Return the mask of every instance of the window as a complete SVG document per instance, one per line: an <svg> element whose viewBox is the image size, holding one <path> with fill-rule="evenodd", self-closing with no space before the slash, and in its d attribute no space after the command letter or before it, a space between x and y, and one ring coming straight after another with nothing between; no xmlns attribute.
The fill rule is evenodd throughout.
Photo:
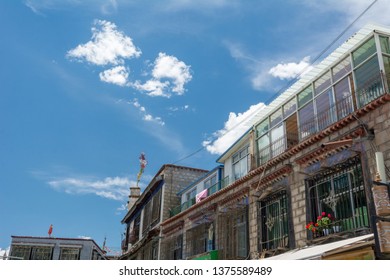
<svg viewBox="0 0 390 280"><path fill-rule="evenodd" d="M379 69L379 64L377 56L374 56L365 63L355 70L355 76L358 101L360 106L363 106L367 104L378 97L383 93L383 89Z"/></svg>
<svg viewBox="0 0 390 280"><path fill-rule="evenodd" d="M304 90L298 94L298 105L300 109L303 105L304 105L311 100L312 100L313 95L311 85Z"/></svg>
<svg viewBox="0 0 390 280"><path fill-rule="evenodd" d="M269 130L269 122L267 118L266 120L265 120L258 125L257 124L256 131L257 137L259 137L265 133Z"/></svg>
<svg viewBox="0 0 390 280"><path fill-rule="evenodd" d="M183 259L183 234L179 234L175 233L173 236L170 235L163 238L161 253L162 257L161 259L170 260L179 260Z"/></svg>
<svg viewBox="0 0 390 280"><path fill-rule="evenodd" d="M241 202L236 207L228 208L220 214L219 219L219 236L218 243L220 247L219 251L222 255L222 259L243 259L247 258L249 252L248 221L248 211L247 200Z"/></svg>
<svg viewBox="0 0 390 280"><path fill-rule="evenodd" d="M314 112L313 103L311 102L308 104L300 110L299 109L298 115L299 119L300 137L302 139L315 133L316 131L316 127L314 117Z"/></svg>
<svg viewBox="0 0 390 280"><path fill-rule="evenodd" d="M296 101L294 97L293 99L292 99L286 103L283 107L283 111L284 117L287 117L296 111Z"/></svg>
<svg viewBox="0 0 390 280"><path fill-rule="evenodd" d="M193 189L186 193L186 200L190 206L190 204L193 205L190 203L195 203L195 198L197 193L197 189L195 188L193 188Z"/></svg>
<svg viewBox="0 0 390 280"><path fill-rule="evenodd" d="M182 253L183 240L183 236L182 234L174 238L173 249L173 258L174 260L178 260L183 258Z"/></svg>
<svg viewBox="0 0 390 280"><path fill-rule="evenodd" d="M390 57L387 56L383 56L384 65L386 78L387 85L387 89L389 88L390 82Z"/></svg>
<svg viewBox="0 0 390 280"><path fill-rule="evenodd" d="M281 124L271 130L271 149L272 157L274 157L282 153L285 149L285 145L284 128L283 124Z"/></svg>
<svg viewBox="0 0 390 280"><path fill-rule="evenodd" d="M53 247L46 247L41 246L43 247L32 247L31 258L31 260L51 260L52 258Z"/></svg>
<svg viewBox="0 0 390 280"><path fill-rule="evenodd" d="M92 260L103 260L104 258L95 248L92 253Z"/></svg>
<svg viewBox="0 0 390 280"><path fill-rule="evenodd" d="M288 218L287 195L285 191L281 191L271 195L260 201L258 205L259 229L259 251L267 251L276 250L279 248L289 248L289 242L288 233L289 229L288 224Z"/></svg>
<svg viewBox="0 0 390 280"><path fill-rule="evenodd" d="M153 200L152 215L152 226L159 222L160 218L161 207L161 203L162 189L160 188L158 192L153 196Z"/></svg>
<svg viewBox="0 0 390 280"><path fill-rule="evenodd" d="M139 240L140 228L140 223L141 217L139 213L138 215L134 221L133 229L130 233L130 235L129 242L133 244Z"/></svg>
<svg viewBox="0 0 390 280"><path fill-rule="evenodd" d="M68 248L62 247L60 251L60 260L79 260L80 258L80 249L78 248Z"/></svg>
<svg viewBox="0 0 390 280"><path fill-rule="evenodd" d="M332 89L331 88L319 95L315 100L316 107L317 111L317 115L318 129L321 130L325 128L334 122L335 120L334 104L333 97Z"/></svg>
<svg viewBox="0 0 390 280"><path fill-rule="evenodd" d="M323 212L329 213L335 217L334 225L339 225L343 231L352 231L358 229L369 227L367 204L363 182L363 177L359 158L355 157L321 172L317 175L311 178L306 180L306 185L308 189L308 215L309 221L315 221L318 216Z"/></svg>
<svg viewBox="0 0 390 280"><path fill-rule="evenodd" d="M332 73L333 81L337 81L339 80L351 72L351 66L350 57L348 56L338 64L332 69Z"/></svg>
<svg viewBox="0 0 390 280"><path fill-rule="evenodd" d="M348 115L353 112L354 108L353 107L352 95L350 85L350 76L347 76L336 84L335 84L334 88L338 118L339 119L340 119Z"/></svg>
<svg viewBox="0 0 390 280"><path fill-rule="evenodd" d="M28 260L30 259L31 247L29 246L16 245L12 245L11 255L13 258L11 259L17 259Z"/></svg>
<svg viewBox="0 0 390 280"><path fill-rule="evenodd" d="M144 232L149 229L151 222L151 220L152 200L149 200L146 204L143 210L143 229L142 227L143 232Z"/></svg>
<svg viewBox="0 0 390 280"><path fill-rule="evenodd" d="M331 81L330 72L328 72L325 74L316 81L315 81L314 85L315 95L317 95L322 92L326 89L331 86Z"/></svg>
<svg viewBox="0 0 390 280"><path fill-rule="evenodd" d="M235 180L236 180L242 177L247 174L250 168L250 163L249 146L247 146L239 152L234 155L233 156L233 172Z"/></svg>
<svg viewBox="0 0 390 280"><path fill-rule="evenodd" d="M217 175L215 174L209 178L208 179L204 181L204 189L207 189L213 186L217 183Z"/></svg>
<svg viewBox="0 0 390 280"><path fill-rule="evenodd" d="M374 37L373 37L370 39L355 51L352 54L354 66L358 66L359 65L366 60L376 52L376 49Z"/></svg>
<svg viewBox="0 0 390 280"><path fill-rule="evenodd" d="M161 188L156 192L152 193L152 197L149 198L149 200L144 207L143 212L143 232L144 232L154 226L158 223L160 219L161 205L161 196L162 190Z"/></svg>
<svg viewBox="0 0 390 280"><path fill-rule="evenodd" d="M390 54L390 50L389 39L388 37L381 36L379 37L380 39L381 49L382 53Z"/></svg>
<svg viewBox="0 0 390 280"><path fill-rule="evenodd" d="M270 127L273 127L282 121L282 108L279 109L270 116Z"/></svg>
<svg viewBox="0 0 390 280"><path fill-rule="evenodd" d="M186 247L187 255L188 257L196 255L207 252L208 236L208 230L210 226L211 223L205 222L204 222L192 228L186 232Z"/></svg>
<svg viewBox="0 0 390 280"><path fill-rule="evenodd" d="M257 158L258 162L258 166L259 165L263 164L270 159L270 139L269 134L266 134L258 139L257 142L257 150L258 156Z"/></svg>

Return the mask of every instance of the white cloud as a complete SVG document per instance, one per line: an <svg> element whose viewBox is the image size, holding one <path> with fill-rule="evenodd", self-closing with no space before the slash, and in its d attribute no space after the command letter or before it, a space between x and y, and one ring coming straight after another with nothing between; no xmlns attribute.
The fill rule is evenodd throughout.
<svg viewBox="0 0 390 280"><path fill-rule="evenodd" d="M280 63L277 65L271 68L268 73L272 75L273 77L283 79L281 80L288 79L293 79L311 70L313 66L310 66L310 57L308 56L302 60L298 63L293 62L287 63Z"/></svg>
<svg viewBox="0 0 390 280"><path fill-rule="evenodd" d="M147 95L154 97L157 96L164 97L168 97L168 98L172 95L168 92L166 92L166 90L169 86L169 82L167 81L163 82L158 80L152 79L142 84L140 81L137 81L131 85L138 90L145 91Z"/></svg>
<svg viewBox="0 0 390 280"><path fill-rule="evenodd" d="M139 111L142 115L142 118L144 121L153 122L161 126L164 126L165 124L161 117L155 117L150 114L146 112L146 108L139 103L138 99L134 99L133 101L129 101L128 104L132 105L139 110Z"/></svg>
<svg viewBox="0 0 390 280"><path fill-rule="evenodd" d="M116 215L120 215L122 212L127 211L127 204L122 204L121 206L117 208L115 213Z"/></svg>
<svg viewBox="0 0 390 280"><path fill-rule="evenodd" d="M128 196L129 192L129 187L136 184L136 182L132 181L125 177L107 177L102 180L80 178L72 177L57 179L51 180L47 183L55 190L62 191L68 194L93 194L105 198L113 200L123 201Z"/></svg>
<svg viewBox="0 0 390 280"><path fill-rule="evenodd" d="M131 85L138 90L145 91L147 95L155 97L156 96L166 97L168 98L172 96L172 92L178 95L183 95L185 91L184 85L189 82L192 78L190 70L190 66L187 65L182 61L173 56L167 55L164 53L159 53L158 57L157 57L152 66L153 66L151 73L152 78L148 80L144 83L137 81Z"/></svg>
<svg viewBox="0 0 390 280"><path fill-rule="evenodd" d="M174 88L173 86L172 91L180 95L184 94L185 88L184 90L184 85L192 79L192 76L190 72L190 66L187 66L184 62L177 59L176 57L167 55L164 53L159 53L158 57L155 62L155 66L152 73L153 77L157 79L169 79L173 80Z"/></svg>
<svg viewBox="0 0 390 280"><path fill-rule="evenodd" d="M182 106L172 106L168 108L169 111L174 112L182 111L186 111L190 110L190 106L189 105L186 105Z"/></svg>
<svg viewBox="0 0 390 280"><path fill-rule="evenodd" d="M163 122L161 118L162 117L153 117L153 116L149 114L145 114L143 117L143 120L147 121L154 122L162 126L166 125L165 124L164 120Z"/></svg>
<svg viewBox="0 0 390 280"><path fill-rule="evenodd" d="M260 103L251 106L246 112L237 114L233 112L230 113L228 120L224 123L224 128L213 133L213 137L217 140L207 140L203 142L203 147L204 145L209 153L214 154L222 154L236 141L258 120L256 116L261 111L266 107L264 103Z"/></svg>
<svg viewBox="0 0 390 280"><path fill-rule="evenodd" d="M141 55L141 51L134 45L131 38L123 34L123 32L117 30L116 24L103 20L96 20L92 29L92 37L90 41L85 44L79 45L75 48L67 52L67 56L70 58L74 58L87 61L87 62L98 65L106 65L111 64L116 65L124 63L124 59L129 59L133 57L138 57Z"/></svg>
<svg viewBox="0 0 390 280"><path fill-rule="evenodd" d="M116 66L116 67L104 71L99 74L100 80L104 82L115 84L120 86L124 86L127 84L129 73L127 69L123 66Z"/></svg>

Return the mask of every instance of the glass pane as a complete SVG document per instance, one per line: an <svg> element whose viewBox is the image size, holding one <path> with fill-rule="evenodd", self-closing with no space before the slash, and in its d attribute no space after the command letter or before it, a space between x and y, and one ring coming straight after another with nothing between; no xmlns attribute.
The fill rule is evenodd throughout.
<svg viewBox="0 0 390 280"><path fill-rule="evenodd" d="M270 153L270 146L269 148L270 142L269 135L267 134L257 140L258 156L258 163L259 165L264 163L269 159Z"/></svg>
<svg viewBox="0 0 390 280"><path fill-rule="evenodd" d="M360 67L355 70L355 74L357 95L359 102L359 106L363 106L380 96L383 92L378 60L377 55L369 60Z"/></svg>
<svg viewBox="0 0 390 280"><path fill-rule="evenodd" d="M316 81L315 81L314 85L315 91L315 95L317 95L322 92L330 86L331 84L330 72L328 72L325 74Z"/></svg>
<svg viewBox="0 0 390 280"><path fill-rule="evenodd" d="M365 43L358 49L352 53L353 58L354 66L358 66L360 64L376 52L376 49L374 37L373 37Z"/></svg>
<svg viewBox="0 0 390 280"><path fill-rule="evenodd" d="M285 117L286 117L293 113L294 111L295 113L296 107L296 102L295 98L286 103L283 107L283 112Z"/></svg>
<svg viewBox="0 0 390 280"><path fill-rule="evenodd" d="M315 103L316 103L317 115L318 127L320 130L325 128L334 122L334 114L333 109L334 111L333 103L334 105L332 91L330 88L329 90L323 93L316 98Z"/></svg>
<svg viewBox="0 0 390 280"><path fill-rule="evenodd" d="M346 77L334 86L335 97L336 99L336 104L338 119L340 119L346 116L352 112L353 110L353 105L351 92L350 87L350 82L349 77Z"/></svg>
<svg viewBox="0 0 390 280"><path fill-rule="evenodd" d="M315 125L314 114L314 110L313 103L309 102L311 103L308 104L299 111L299 121L300 135L301 139L302 139L316 132Z"/></svg>
<svg viewBox="0 0 390 280"><path fill-rule="evenodd" d="M385 75L387 84L387 88L389 88L390 80L390 57L386 56L383 56L384 65L385 71Z"/></svg>
<svg viewBox="0 0 390 280"><path fill-rule="evenodd" d="M348 74L351 70L350 56L349 58L349 56L346 58L337 65L332 69L333 79L333 81L336 81Z"/></svg>
<svg viewBox="0 0 390 280"><path fill-rule="evenodd" d="M390 54L390 50L389 39L388 37L380 36L381 51L384 53L389 54Z"/></svg>
<svg viewBox="0 0 390 280"><path fill-rule="evenodd" d="M300 108L309 101L311 100L313 95L312 92L311 86L310 86L298 94L298 104L299 108Z"/></svg>
<svg viewBox="0 0 390 280"><path fill-rule="evenodd" d="M258 125L257 124L256 131L257 137L261 136L262 135L268 131L269 129L269 123L267 118L266 120L265 120Z"/></svg>
<svg viewBox="0 0 390 280"><path fill-rule="evenodd" d="M282 110L281 108L276 111L276 112L271 115L270 119L270 123L271 125L269 126L273 127L280 122L281 122L282 118Z"/></svg>
<svg viewBox="0 0 390 280"><path fill-rule="evenodd" d="M285 150L284 147L285 147L284 142L285 144L284 137L284 128L283 124L280 124L279 126L271 130L271 138L272 142L271 149L272 155L273 157L280 154Z"/></svg>

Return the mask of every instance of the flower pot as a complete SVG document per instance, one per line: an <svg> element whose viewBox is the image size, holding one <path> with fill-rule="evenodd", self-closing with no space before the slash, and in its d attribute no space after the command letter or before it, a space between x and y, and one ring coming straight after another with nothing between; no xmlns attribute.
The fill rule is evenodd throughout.
<svg viewBox="0 0 390 280"><path fill-rule="evenodd" d="M334 226L333 227L333 232L336 233L341 232L341 226L337 225L336 225Z"/></svg>
<svg viewBox="0 0 390 280"><path fill-rule="evenodd" d="M330 234L331 232L332 231L328 228L324 229L323 228L323 232L324 236L326 236Z"/></svg>

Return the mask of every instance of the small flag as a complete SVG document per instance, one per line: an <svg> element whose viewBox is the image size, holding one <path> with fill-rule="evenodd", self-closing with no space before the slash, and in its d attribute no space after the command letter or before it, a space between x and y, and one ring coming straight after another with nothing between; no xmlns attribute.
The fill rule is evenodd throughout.
<svg viewBox="0 0 390 280"><path fill-rule="evenodd" d="M49 228L48 232L49 238L51 236L53 229L53 225L51 224Z"/></svg>
<svg viewBox="0 0 390 280"><path fill-rule="evenodd" d="M137 176L137 187L138 185L138 184L142 175L147 164L147 160L146 160L144 152L143 154L142 152L139 158L140 162L140 170Z"/></svg>

